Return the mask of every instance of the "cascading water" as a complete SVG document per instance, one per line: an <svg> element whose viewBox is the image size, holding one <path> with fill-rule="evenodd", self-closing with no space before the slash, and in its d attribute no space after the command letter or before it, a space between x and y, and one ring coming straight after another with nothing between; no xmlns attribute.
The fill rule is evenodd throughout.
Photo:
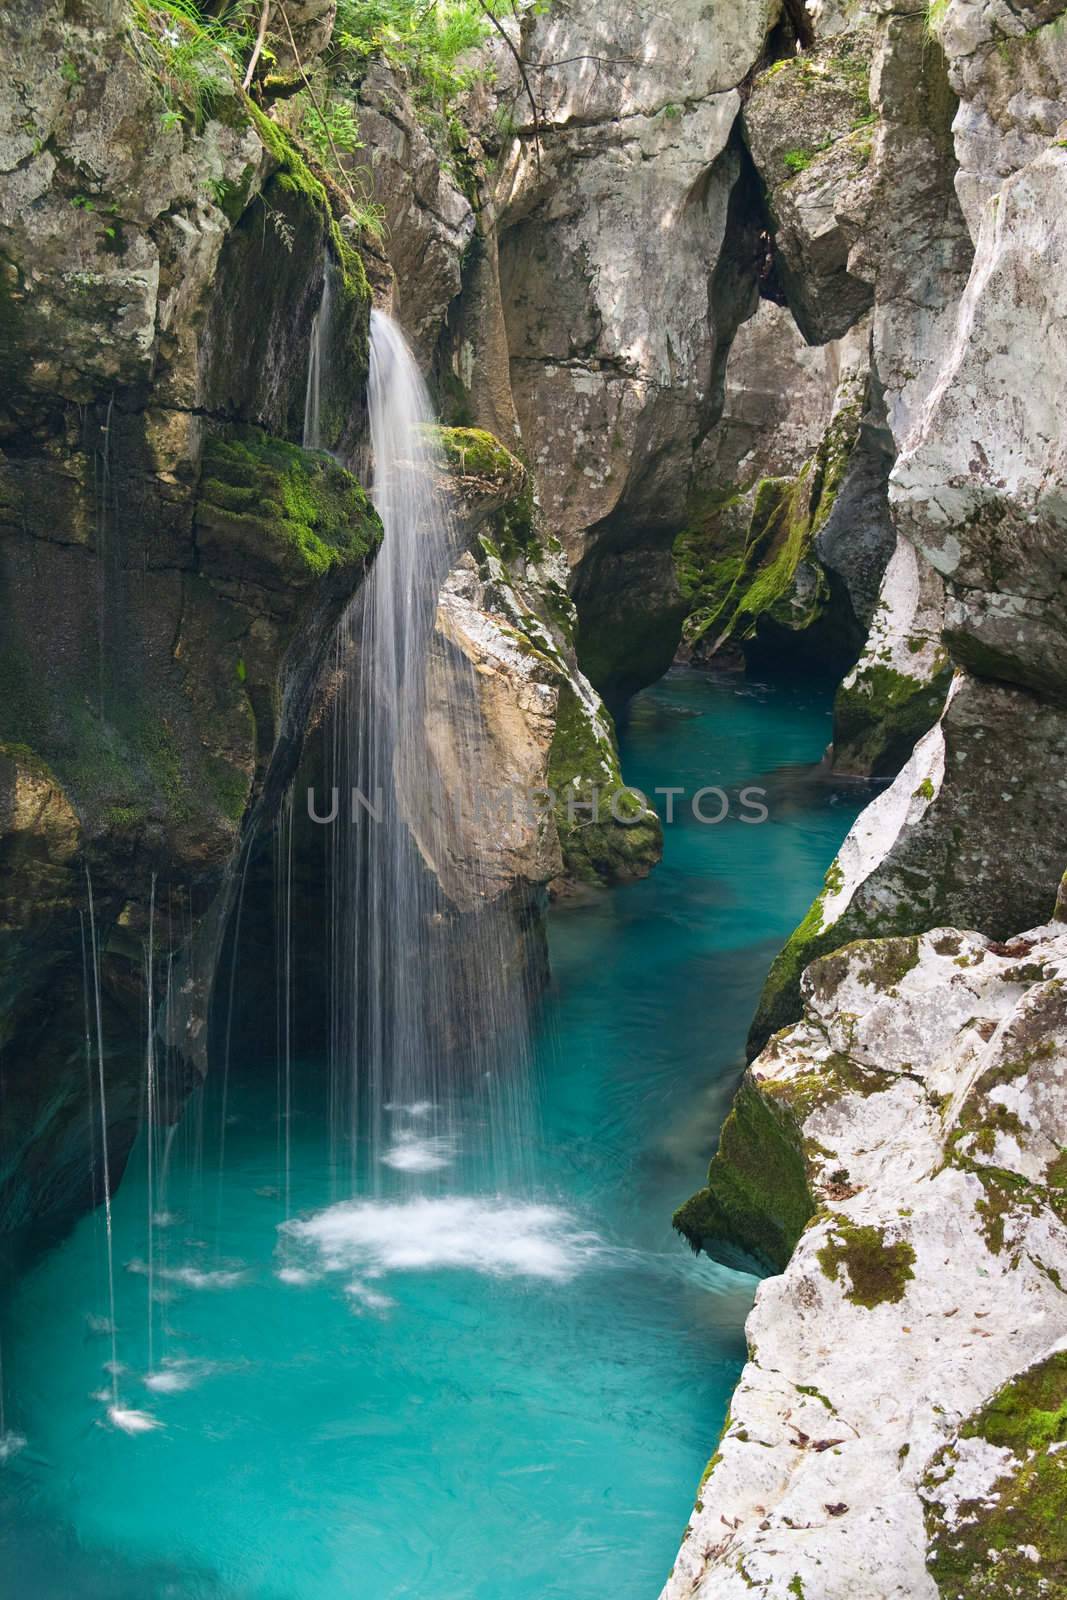
<svg viewBox="0 0 1067 1600"><path fill-rule="evenodd" d="M340 811L334 827L333 1060L334 1103L353 1146L364 1144L372 1162L412 1175L441 1171L449 1165L457 1136L458 1099L480 1090L482 1133L498 1149L497 1180L513 1178L525 1097L525 1005L516 985L508 983L508 918L492 904L461 917L445 895L432 867L453 857L456 805L468 803L477 777L476 736L481 716L474 668L463 654L434 638L439 592L458 551L433 432L434 414L415 360L395 322L378 310L371 317L369 408L374 503L383 523L383 544L366 583L345 619L337 639L343 687L337 699L333 750ZM459 776L460 795L445 781L443 770Z"/></svg>
<svg viewBox="0 0 1067 1600"><path fill-rule="evenodd" d="M92 980L92 1011L95 1034L101 1146L101 1163L105 1220L108 1309L107 1323L110 1340L109 1389L100 1394L107 1404L107 1415L113 1425L126 1433L140 1433L156 1428L157 1422L149 1413L120 1404L118 1380L120 1368L118 1358L111 1177L110 1172L102 998L100 971L100 953L91 872L86 864L90 968Z"/></svg>
<svg viewBox="0 0 1067 1600"><path fill-rule="evenodd" d="M328 258L325 264L321 301L313 319L310 339L308 376L306 392L302 443L305 449L315 450L323 448L321 421L321 398L329 354L334 269Z"/></svg>

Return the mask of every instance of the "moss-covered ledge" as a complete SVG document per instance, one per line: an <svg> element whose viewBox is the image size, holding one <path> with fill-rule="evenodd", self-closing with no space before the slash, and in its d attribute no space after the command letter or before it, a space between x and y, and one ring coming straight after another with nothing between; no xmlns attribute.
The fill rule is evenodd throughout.
<svg viewBox="0 0 1067 1600"><path fill-rule="evenodd" d="M696 1251L702 1250L726 1264L770 1273L783 1271L800 1237L817 1209L809 1187L800 1125L796 1110L787 1097L769 1094L750 1072L745 1074L721 1133L718 1149L710 1164L707 1184L674 1212L674 1225Z"/></svg>
<svg viewBox="0 0 1067 1600"><path fill-rule="evenodd" d="M1067 1593L1067 1351L1059 1350L1012 1380L963 1423L953 1441L934 1457L923 1480L929 1571L941 1595L958 1600L995 1600L1001 1596ZM974 1472L974 1461L990 1463L984 1479Z"/></svg>
<svg viewBox="0 0 1067 1600"><path fill-rule="evenodd" d="M635 792L625 787L608 713L591 695L583 697L569 680L560 685L555 734L549 756L548 783L556 798L555 815L567 876L572 883L592 885L624 882L647 875L662 855L662 828L656 812Z"/></svg>
<svg viewBox="0 0 1067 1600"><path fill-rule="evenodd" d="M823 620L831 599L831 583L814 550L815 539L830 517L858 437L861 409L859 403L842 406L831 420L817 448L794 477L762 477L750 488L727 489L693 506L688 526L677 536L673 551L679 586L692 608L683 626L683 643L694 659L710 659L731 645L745 645L768 631L779 637L809 633Z"/></svg>
<svg viewBox="0 0 1067 1600"><path fill-rule="evenodd" d="M221 582L238 581L264 591L270 611L292 612L309 586L342 568L357 573L374 553L381 539L381 525L359 482L328 455L308 451L254 429L249 429L206 440L195 514L195 532L201 572Z"/></svg>

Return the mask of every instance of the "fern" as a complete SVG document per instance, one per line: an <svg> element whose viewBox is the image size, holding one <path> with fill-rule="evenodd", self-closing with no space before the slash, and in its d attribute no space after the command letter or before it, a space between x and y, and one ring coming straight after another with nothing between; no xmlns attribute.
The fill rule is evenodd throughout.
<svg viewBox="0 0 1067 1600"><path fill-rule="evenodd" d="M176 126L188 112L197 128L202 127L218 99L232 93L243 59L253 42L249 0L236 0L217 15L204 16L194 0L128 0L130 42L133 53L160 88L164 104L163 119L165 126Z"/></svg>

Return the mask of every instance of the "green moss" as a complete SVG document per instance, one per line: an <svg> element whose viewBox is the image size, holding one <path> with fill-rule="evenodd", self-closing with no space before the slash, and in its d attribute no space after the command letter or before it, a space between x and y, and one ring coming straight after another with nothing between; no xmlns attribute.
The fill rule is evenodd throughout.
<svg viewBox="0 0 1067 1600"><path fill-rule="evenodd" d="M1047 1357L1007 1384L959 1428L960 1439L979 1438L1012 1454L1002 1473L982 1500L962 1501L951 1525L943 1520L936 1498L939 1484L955 1458L951 1444L934 1459L923 1483L927 1502L928 1567L941 1595L958 1600L1001 1600L1002 1596L1040 1594L1058 1596L1067 1593L1067 1416L1067 1351Z"/></svg>
<svg viewBox="0 0 1067 1600"><path fill-rule="evenodd" d="M662 853L662 831L658 818L633 795L618 795L616 811L628 820L621 822L612 814L611 799L624 787L616 750L606 732L566 680L560 684L555 731L549 757L547 783L556 796L555 816L567 878L590 885L623 881L647 873Z"/></svg>
<svg viewBox="0 0 1067 1600"><path fill-rule="evenodd" d="M336 566L366 559L376 547L381 531L359 482L326 455L312 453L251 428L227 439L211 437L206 441L197 510L198 525L230 531L293 576L322 577Z"/></svg>
<svg viewBox="0 0 1067 1600"><path fill-rule="evenodd" d="M299 196L319 213L339 271L339 303L335 315L341 343L358 370L366 370L368 357L368 330L371 293L361 255L339 225L339 216L348 217L359 226L359 217L353 215L346 197L312 169L311 162L292 136L263 112L249 96L242 94L242 103L253 126L277 166L276 180L283 189L287 189Z"/></svg>
<svg viewBox="0 0 1067 1600"><path fill-rule="evenodd" d="M674 1225L695 1250L705 1249L715 1256L739 1251L770 1272L783 1270L815 1209L808 1182L798 1119L792 1106L765 1096L747 1074L739 1089L720 1136L719 1147L709 1169L707 1185L674 1213Z"/></svg>
<svg viewBox="0 0 1067 1600"><path fill-rule="evenodd" d="M912 935L867 941L858 941L846 947L842 953L854 954L862 951L866 957L866 964L856 973L861 980L883 993L894 993L898 984L917 966L919 958L919 939Z"/></svg>
<svg viewBox="0 0 1067 1600"><path fill-rule="evenodd" d="M505 563L521 557L536 558L540 553L536 538L533 480L521 461L492 434L478 428L434 426L429 431L449 470L459 478L473 478L493 486L507 498L489 520L497 553Z"/></svg>
<svg viewBox="0 0 1067 1600"><path fill-rule="evenodd" d="M819 956L834 947L833 925L824 928L824 902L840 891L842 876L840 867L834 861L824 879L824 886L803 919L775 958L768 973L749 1035L749 1056L758 1052L770 1035L800 1016L800 978L806 967Z"/></svg>
<svg viewBox="0 0 1067 1600"><path fill-rule="evenodd" d="M796 1384L795 1387L799 1393L818 1400L831 1414L836 1414L836 1409L826 1396L815 1386Z"/></svg>
<svg viewBox="0 0 1067 1600"><path fill-rule="evenodd" d="M474 427L449 427L435 426L431 431L449 466L461 475L479 477L509 484L525 479L525 469L515 456L491 433Z"/></svg>
<svg viewBox="0 0 1067 1600"><path fill-rule="evenodd" d="M883 1228L873 1226L860 1226L840 1218L835 1224L830 1238L816 1256L825 1275L837 1282L840 1266L847 1268L850 1283L845 1292L848 1299L870 1310L879 1304L899 1302L903 1298L907 1282L914 1277L915 1251L908 1241L886 1244Z"/></svg>
<svg viewBox="0 0 1067 1600"><path fill-rule="evenodd" d="M803 149L793 149L784 153L782 158L784 164L791 175L797 175L810 167L814 158L812 153Z"/></svg>
<svg viewBox="0 0 1067 1600"><path fill-rule="evenodd" d="M691 605L683 634L691 647L706 637L717 650L729 639L744 641L755 636L764 617L795 633L814 625L822 615L830 594L829 581L812 553L812 542L831 514L859 427L859 407L843 407L827 429L816 451L794 478L763 478L748 492L749 516L743 519L746 497L733 490L706 497L691 510L688 527L676 538L674 553L679 586ZM815 580L800 606L795 578L802 563L808 566Z"/></svg>
<svg viewBox="0 0 1067 1600"><path fill-rule="evenodd" d="M940 716L953 672L946 652L942 652L931 677L913 676L877 662L862 665L852 681L843 682L836 693L834 709L834 746L839 753L848 752L849 758L876 771L895 769ZM922 784L915 794L926 794Z"/></svg>

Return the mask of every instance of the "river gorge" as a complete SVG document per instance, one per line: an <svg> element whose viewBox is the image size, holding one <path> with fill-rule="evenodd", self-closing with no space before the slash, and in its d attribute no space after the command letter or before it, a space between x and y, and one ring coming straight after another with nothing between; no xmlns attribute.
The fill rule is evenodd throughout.
<svg viewBox="0 0 1067 1600"><path fill-rule="evenodd" d="M602 0L9 0L0 18L0 1596L113 1600L595 1600L1053 1600L1067 1593L1067 702L1062 603L1067 587L1067 38L1063 0Z"/></svg>

